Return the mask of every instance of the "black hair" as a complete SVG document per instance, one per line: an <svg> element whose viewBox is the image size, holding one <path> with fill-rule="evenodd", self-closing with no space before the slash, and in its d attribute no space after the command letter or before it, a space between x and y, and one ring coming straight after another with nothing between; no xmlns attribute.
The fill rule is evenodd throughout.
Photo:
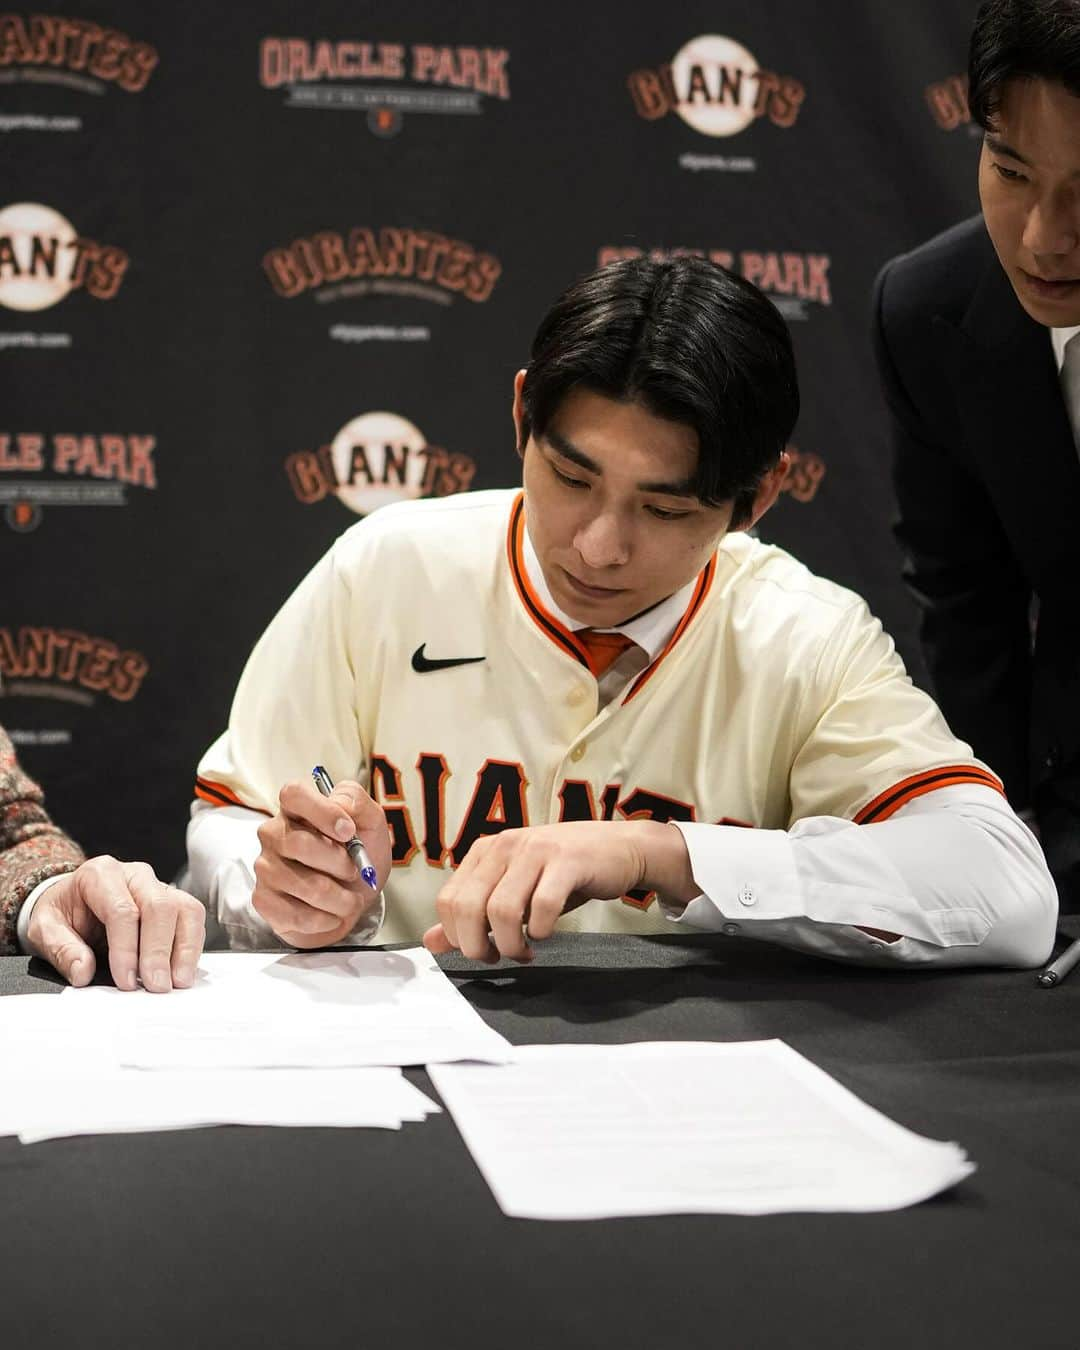
<svg viewBox="0 0 1080 1350"><path fill-rule="evenodd" d="M969 81L968 98L972 119L985 130L992 130L1006 82L1013 79L1041 79L1061 84L1070 94L1080 97L1080 0L985 0L977 14L969 48Z"/></svg>
<svg viewBox="0 0 1080 1350"><path fill-rule="evenodd" d="M535 335L522 391L523 442L532 434L542 437L566 395L581 387L617 400L639 402L656 416L694 428L700 451L691 490L707 506L733 501L733 527L748 520L757 487L783 451L799 413L799 396L790 332L778 311L754 285L706 259L689 256L659 262L642 257L613 262L574 283L544 316Z"/></svg>

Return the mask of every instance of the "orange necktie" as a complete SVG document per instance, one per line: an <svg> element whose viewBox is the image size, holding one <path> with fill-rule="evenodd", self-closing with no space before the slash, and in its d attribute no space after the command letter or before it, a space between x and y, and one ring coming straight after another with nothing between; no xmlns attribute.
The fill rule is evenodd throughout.
<svg viewBox="0 0 1080 1350"><path fill-rule="evenodd" d="M589 627L576 631L575 636L585 648L589 659L590 670L597 679L629 648L635 645L632 639L619 632L599 632Z"/></svg>

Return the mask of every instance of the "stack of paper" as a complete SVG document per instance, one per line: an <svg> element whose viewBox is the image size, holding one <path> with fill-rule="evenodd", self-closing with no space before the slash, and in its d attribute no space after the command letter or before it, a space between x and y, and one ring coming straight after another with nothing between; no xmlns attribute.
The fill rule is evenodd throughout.
<svg viewBox="0 0 1080 1350"><path fill-rule="evenodd" d="M481 1066L434 1066L429 1072L504 1213L519 1217L566 1219L686 1212L761 1214L788 1211L884 1211L914 1204L962 1180L975 1169L958 1145L925 1139L886 1119L781 1041L732 1043L654 1043L619 1046L518 1047L515 1063L492 1069Z"/></svg>
<svg viewBox="0 0 1080 1350"><path fill-rule="evenodd" d="M506 1061L512 1048L478 1016L423 947L391 952L327 952L203 956L195 988L166 996L134 995L103 987L80 991L66 990L62 998L78 998L83 1017L107 1003L123 1007L125 1015L116 1048L122 1065L145 1068L396 1066L458 1060Z"/></svg>
<svg viewBox="0 0 1080 1350"><path fill-rule="evenodd" d="M25 1142L72 1134L168 1129L227 1123L293 1126L368 1126L395 1128L441 1109L404 1079L397 1065L456 1058L508 1059L510 1045L485 1025L423 949L399 952L203 955L194 988L161 996L102 987L0 999L0 1041L5 1047L5 1091L0 1101L0 1134L16 1134Z"/></svg>
<svg viewBox="0 0 1080 1350"><path fill-rule="evenodd" d="M118 1068L89 1076L73 1074L50 1078L16 1077L0 1108L0 1134L17 1134L23 1143L76 1134L119 1133L230 1124L292 1126L400 1128L404 1121L420 1121L440 1108L403 1078L399 1069L192 1071L158 1074Z"/></svg>

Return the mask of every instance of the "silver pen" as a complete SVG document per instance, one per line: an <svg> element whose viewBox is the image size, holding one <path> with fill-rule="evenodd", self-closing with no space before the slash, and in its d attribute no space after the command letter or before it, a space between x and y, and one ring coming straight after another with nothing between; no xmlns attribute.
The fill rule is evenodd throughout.
<svg viewBox="0 0 1080 1350"><path fill-rule="evenodd" d="M372 890L378 890L377 873L369 855L360 839L355 836L344 846L356 866L360 876ZM321 794L329 798L333 790L334 784L324 767L317 764L312 770L312 776L317 787Z"/></svg>
<svg viewBox="0 0 1080 1350"><path fill-rule="evenodd" d="M1053 962L1036 976L1036 980L1039 985L1049 988L1057 984L1080 960L1080 938L1072 942Z"/></svg>

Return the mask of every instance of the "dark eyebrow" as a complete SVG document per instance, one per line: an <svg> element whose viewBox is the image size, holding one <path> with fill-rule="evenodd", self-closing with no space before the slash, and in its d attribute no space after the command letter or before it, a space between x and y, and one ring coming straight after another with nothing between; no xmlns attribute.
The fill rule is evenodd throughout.
<svg viewBox="0 0 1080 1350"><path fill-rule="evenodd" d="M597 476L602 476L601 467L593 460L554 429L549 428L540 439L545 440L564 458L569 460L585 470ZM670 483L660 482L637 483L637 491L684 497L696 497L691 480Z"/></svg>
<svg viewBox="0 0 1080 1350"><path fill-rule="evenodd" d="M996 136L991 133L986 133L985 142L989 150L993 153L1009 157L1014 159L1028 167L1031 167L1029 162L1018 152Z"/></svg>

